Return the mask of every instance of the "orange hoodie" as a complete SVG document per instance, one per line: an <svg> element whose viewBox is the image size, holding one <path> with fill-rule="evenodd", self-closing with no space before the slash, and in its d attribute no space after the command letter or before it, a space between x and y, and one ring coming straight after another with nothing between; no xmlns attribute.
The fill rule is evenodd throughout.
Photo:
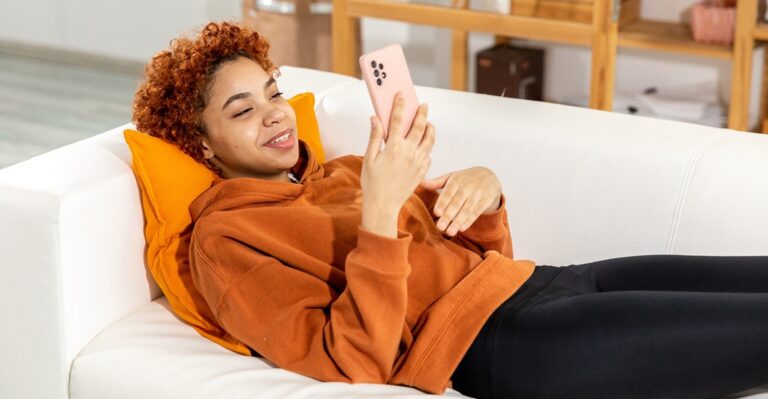
<svg viewBox="0 0 768 399"><path fill-rule="evenodd" d="M382 383L411 386L429 393L442 394L449 385L449 378L491 313L516 291L533 272L534 261L512 259L512 247L503 197L500 210L479 217L469 229L450 240L437 229L431 211L438 193L419 188L404 205L398 218L398 238L392 239L374 234L359 228L361 217L360 156L345 156L320 165L301 142L301 158L296 170L300 175L300 184L278 182L249 178L219 179L189 207L195 224L190 247L190 266L195 284L212 309L219 326L277 366L323 381Z"/></svg>

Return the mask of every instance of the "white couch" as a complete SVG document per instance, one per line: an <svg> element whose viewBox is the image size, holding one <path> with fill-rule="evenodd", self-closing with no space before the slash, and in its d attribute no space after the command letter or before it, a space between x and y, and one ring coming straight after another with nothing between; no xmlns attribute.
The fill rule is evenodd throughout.
<svg viewBox="0 0 768 399"><path fill-rule="evenodd" d="M324 383L276 368L261 359L237 355L215 345L175 318L144 267L143 221L136 182L129 166L131 157L121 135L127 125L0 170L0 252L5 260L0 268L0 398L90 399L155 398L414 398L427 396L412 388L385 385ZM766 254L768 247L768 137L713 128L556 105L420 87L416 90L421 101L428 102L437 137L430 175L478 164L491 167L502 179L517 258L535 259L539 264L563 265L619 256L658 253L701 254ZM368 118L372 110L363 84L355 78L285 66L279 85L289 95L308 90L316 93L318 118L328 158L347 153L363 153L368 137ZM768 398L763 388L737 395ZM444 396L464 397L450 389Z"/></svg>

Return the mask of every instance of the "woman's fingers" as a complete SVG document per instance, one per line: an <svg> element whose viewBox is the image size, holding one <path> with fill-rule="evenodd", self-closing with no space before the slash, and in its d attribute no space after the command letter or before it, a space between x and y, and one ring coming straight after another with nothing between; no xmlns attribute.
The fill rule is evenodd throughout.
<svg viewBox="0 0 768 399"><path fill-rule="evenodd" d="M425 134L427 122L428 107L427 104L421 104L418 108L417 112L413 120L409 130L405 138L405 140L410 142L415 145L420 144Z"/></svg>
<svg viewBox="0 0 768 399"><path fill-rule="evenodd" d="M442 189L445 185L448 179L452 175L450 173L435 178L429 179L425 179L419 184L424 188L431 190L435 190ZM441 215L437 214L435 209L436 217Z"/></svg>
<svg viewBox="0 0 768 399"><path fill-rule="evenodd" d="M371 124L370 139L366 150L365 157L373 160L380 150L383 137L383 128L380 121L378 117L374 116L370 117Z"/></svg>
<svg viewBox="0 0 768 399"><path fill-rule="evenodd" d="M426 152L430 154L435 142L435 131L434 127L431 123L427 122L426 125L424 135L419 145L422 149L422 150Z"/></svg>
<svg viewBox="0 0 768 399"><path fill-rule="evenodd" d="M482 194L469 186L465 186L466 183L461 179L455 179L448 182L435 204L434 211L435 216L440 216L436 224L437 228L450 236L456 235L459 231L463 231L473 224L481 212L483 198Z"/></svg>
<svg viewBox="0 0 768 399"><path fill-rule="evenodd" d="M479 217L483 210L482 205L481 198L477 198L472 201L468 201L464 208L462 210L462 214L456 218L456 225L457 229L456 233L459 231L464 231L470 227L475 221Z"/></svg>
<svg viewBox="0 0 768 399"><path fill-rule="evenodd" d="M447 226L445 230L444 230L447 235L452 236L456 235L458 232L463 231L470 227L479 216L481 212L480 199L476 196L467 198L464 202L460 209Z"/></svg>
<svg viewBox="0 0 768 399"><path fill-rule="evenodd" d="M427 157L423 158L421 164L419 168L419 173L420 179L422 182L431 164L431 159L429 156L425 156Z"/></svg>
<svg viewBox="0 0 768 399"><path fill-rule="evenodd" d="M421 143L426 133L428 108L427 104L420 104L416 113L412 120L405 120L404 117L406 102L401 92L397 92L394 98L392 112L390 116L390 122L386 133L388 142L391 135L395 136L416 145Z"/></svg>
<svg viewBox="0 0 768 399"><path fill-rule="evenodd" d="M452 236L456 235L460 229L461 225L460 219L464 219L464 215L469 207L470 206L468 202L464 202L460 210L454 218L446 227L444 231L447 235Z"/></svg>
<svg viewBox="0 0 768 399"><path fill-rule="evenodd" d="M393 134L397 137L402 137L404 133L402 126L404 122L403 119L403 114L405 105L405 101L400 92L397 92L393 101L393 106L387 133L388 140L392 138Z"/></svg>
<svg viewBox="0 0 768 399"><path fill-rule="evenodd" d="M455 181L453 173L448 175L444 175L445 179L442 186L442 191L439 196L433 208L434 215L440 217L444 216L447 207L452 200L459 186L458 184L453 184Z"/></svg>
<svg viewBox="0 0 768 399"><path fill-rule="evenodd" d="M488 211L492 211L498 208L501 195L500 185L497 178L489 169L481 167L476 167L450 173L446 180L446 175L436 179L422 181L422 186L429 189L444 185L443 189L433 207L433 214L437 218L436 225L438 230L445 232L448 236L453 236L470 228L480 216Z"/></svg>
<svg viewBox="0 0 768 399"><path fill-rule="evenodd" d="M437 228L441 231L445 231L453 220L456 218L468 197L465 190L457 189L450 189L456 185L448 185L438 198L438 203L440 203L442 198L446 197L440 209L444 209L437 223Z"/></svg>
<svg viewBox="0 0 768 399"><path fill-rule="evenodd" d="M432 148L435 144L435 125L431 124L432 123L427 122L427 127L424 133L424 138L421 139L421 145L426 146L427 151L432 151Z"/></svg>
<svg viewBox="0 0 768 399"><path fill-rule="evenodd" d="M456 235L460 230L460 224L456 221L454 220L445 231L445 234L452 237Z"/></svg>

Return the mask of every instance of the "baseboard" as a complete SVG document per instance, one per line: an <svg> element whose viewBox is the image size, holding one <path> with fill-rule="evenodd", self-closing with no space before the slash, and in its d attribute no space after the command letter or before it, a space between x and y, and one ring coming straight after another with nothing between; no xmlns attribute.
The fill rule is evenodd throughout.
<svg viewBox="0 0 768 399"><path fill-rule="evenodd" d="M0 53L4 53L31 58L80 66L88 67L141 76L143 73L144 64L138 61L122 59L89 53L71 50L66 50L48 46L0 40Z"/></svg>

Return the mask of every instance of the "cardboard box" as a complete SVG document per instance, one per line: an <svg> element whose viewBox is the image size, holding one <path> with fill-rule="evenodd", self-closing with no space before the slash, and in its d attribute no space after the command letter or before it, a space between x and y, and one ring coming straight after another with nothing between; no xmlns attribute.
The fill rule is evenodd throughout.
<svg viewBox="0 0 768 399"><path fill-rule="evenodd" d="M314 0L280 0L276 1L252 0L243 0L243 21L244 25L260 33L270 42L270 57L277 66L287 65L304 67L327 71L331 71L332 64L331 39L331 0L318 1Z"/></svg>

